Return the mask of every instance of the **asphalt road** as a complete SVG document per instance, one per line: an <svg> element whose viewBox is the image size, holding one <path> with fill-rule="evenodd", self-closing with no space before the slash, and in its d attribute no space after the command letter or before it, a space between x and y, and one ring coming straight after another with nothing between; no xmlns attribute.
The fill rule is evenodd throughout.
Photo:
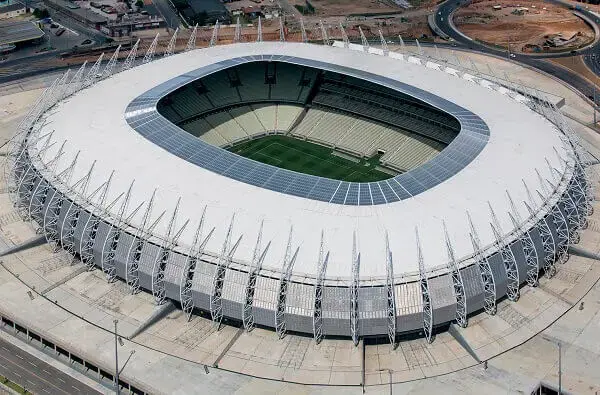
<svg viewBox="0 0 600 395"><path fill-rule="evenodd" d="M570 53L561 53L559 54L548 54L532 56L531 55L513 54L511 59L529 66L534 67L566 82L589 98L594 97L594 86L589 83L586 79L575 73L569 70L545 60L547 58L568 57L573 55ZM469 2L464 0L457 1L453 0L448 0L440 5L435 16L436 23L440 29L450 36L459 46L473 50L502 57L508 57L507 51L490 47L466 38L457 31L450 23L449 18L453 11L462 5ZM599 53L600 49L600 40L591 47L585 50L578 51L579 54L592 54ZM579 11L593 19L591 20L598 21L597 17L584 10ZM558 0L547 0L548 2L561 5L565 5ZM600 99L596 99L596 104L600 104Z"/></svg>
<svg viewBox="0 0 600 395"><path fill-rule="evenodd" d="M472 49L501 56L507 56L507 50L503 50L484 45L474 40L469 40L459 33L450 22L450 15L456 10L462 6L468 4L471 0L447 0L439 6L436 12L435 19L436 23L440 29L450 36L453 40ZM562 52L560 53L549 53L529 55L524 55L515 53L513 58L518 60L525 59L537 59L552 58L569 57L573 55L569 52ZM600 52L600 39L592 46L582 50L578 50L576 54L591 54ZM582 9L577 11L599 24L600 18L586 10ZM568 4L558 0L545 0L546 2L567 8Z"/></svg>
<svg viewBox="0 0 600 395"><path fill-rule="evenodd" d="M87 36L93 39L97 44L101 44L105 42L107 37L100 32L83 24L68 16L49 8L50 15L52 20L74 31L81 32ZM82 37L82 41L86 38Z"/></svg>
<svg viewBox="0 0 600 395"><path fill-rule="evenodd" d="M600 76L600 51L595 53L590 54L586 54L584 57L584 62L591 71L598 76Z"/></svg>
<svg viewBox="0 0 600 395"><path fill-rule="evenodd" d="M171 6L169 0L154 0L153 4L165 20L166 24L172 29L175 29L180 26L180 22L179 17L177 13Z"/></svg>
<svg viewBox="0 0 600 395"><path fill-rule="evenodd" d="M36 394L102 394L59 370L21 350L17 347L0 338L0 374L30 391Z"/></svg>

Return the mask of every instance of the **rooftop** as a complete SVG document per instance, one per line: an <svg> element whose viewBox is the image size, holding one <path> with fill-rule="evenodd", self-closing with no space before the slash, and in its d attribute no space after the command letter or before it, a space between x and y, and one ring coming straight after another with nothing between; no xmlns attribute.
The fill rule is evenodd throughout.
<svg viewBox="0 0 600 395"><path fill-rule="evenodd" d="M108 19L90 10L85 8L81 8L77 5L69 1L63 0L45 0L49 3L52 3L53 6L68 10L68 13L74 14L83 19L91 23L106 23Z"/></svg>
<svg viewBox="0 0 600 395"><path fill-rule="evenodd" d="M470 212L483 245L490 246L495 241L490 226L491 219L488 201L497 213L505 235L514 227L507 213L511 209L505 194L508 190L516 203L528 200L522 179L534 190L540 188L535 169L539 170L542 178L553 179L545 158L557 169L563 168L553 149L563 147L559 135L551 123L509 97L465 78L455 77L441 70L415 62L366 54L345 49L294 43L245 43L193 51L158 60L100 82L59 105L49 119L48 132L55 129L54 138L68 141L61 169L77 151L81 150L72 180L79 179L88 171L93 161L98 159L89 188L93 190L106 180L112 170L116 170L108 202L127 189L135 177L132 202L147 201L155 188L159 188L154 205L154 213L171 212L181 196L180 221L190 218L191 223L179 238L183 249L190 245L203 208L207 204L207 227L216 229L206 248L211 254L220 251L229 222L235 212L234 238L244 235L235 255L235 261L248 262L251 257L259 224L264 217L264 239L273 241L263 267L279 271L285 251L288 232L293 223L293 246L301 245L294 269L297 275L313 276L320 242L320 229L324 229L326 249L331 252L327 272L328 278L349 278L351 271L353 230L357 232L361 261L361 279L378 278L385 273L384 239L387 230L395 254L394 273L414 274L418 269L416 257L415 226L419 228L427 268L445 266L447 258L442 223L445 219L458 258L472 255L466 211ZM302 198L243 183L200 167L176 156L140 135L127 122L124 115L129 104L137 97L160 85L174 89L197 70L241 58L256 59L281 55L292 61L305 59L360 72L370 72L433 94L478 115L490 128L489 143L463 170L424 192L401 201L373 206L349 206ZM167 220L159 223L155 229L157 235L166 234ZM525 205L518 204L522 218L529 218ZM57 154L53 148L47 151L47 159ZM135 224L141 223L141 214L131 220ZM394 87L389 80L382 83Z"/></svg>
<svg viewBox="0 0 600 395"><path fill-rule="evenodd" d="M24 4L20 2L12 2L6 5L0 5L0 14L14 11L26 8Z"/></svg>
<svg viewBox="0 0 600 395"><path fill-rule="evenodd" d="M44 36L44 32L37 26L33 23L28 21L19 21L17 22L0 22L0 45L11 44L28 41L40 38Z"/></svg>

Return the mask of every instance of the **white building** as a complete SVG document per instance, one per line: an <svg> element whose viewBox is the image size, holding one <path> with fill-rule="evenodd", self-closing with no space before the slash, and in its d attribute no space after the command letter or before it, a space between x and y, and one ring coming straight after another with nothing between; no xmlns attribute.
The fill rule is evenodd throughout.
<svg viewBox="0 0 600 395"><path fill-rule="evenodd" d="M15 2L10 2L6 5L0 6L0 19L7 19L15 17L19 15L22 15L26 13L26 8L23 3L14 1Z"/></svg>

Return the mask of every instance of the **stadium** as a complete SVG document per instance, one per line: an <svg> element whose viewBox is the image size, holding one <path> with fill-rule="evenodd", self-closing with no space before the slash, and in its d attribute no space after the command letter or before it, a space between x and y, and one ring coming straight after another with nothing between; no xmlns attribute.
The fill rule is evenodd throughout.
<svg viewBox="0 0 600 395"><path fill-rule="evenodd" d="M171 300L189 316L203 314L216 322L242 326L247 332L256 327L270 328L282 338L286 332L309 335L318 343L325 337L353 339L355 346L361 338L388 338L393 345L403 336L416 334L430 341L453 322L465 328L471 316L484 312L495 315L496 303L505 298L517 304L521 287L536 287L539 276L553 276L555 265L567 263L569 245L577 243L591 213L592 193L584 150L555 107L542 96L513 85L505 85L420 57L345 42L329 46L284 42L254 42L217 46L164 57L132 67L128 62L117 74L113 59L102 72L98 64L56 81L29 112L9 156L9 190L20 215L31 222L56 250L65 249L88 267L101 269L109 282L126 281L132 293L149 292L159 306Z"/></svg>

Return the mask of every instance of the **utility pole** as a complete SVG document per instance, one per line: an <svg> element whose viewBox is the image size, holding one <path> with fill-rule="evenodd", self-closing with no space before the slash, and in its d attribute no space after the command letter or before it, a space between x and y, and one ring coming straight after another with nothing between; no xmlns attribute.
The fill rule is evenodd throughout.
<svg viewBox="0 0 600 395"><path fill-rule="evenodd" d="M118 340L117 327L118 321L117 319L113 320L115 328L114 332L115 352L115 391L117 395L119 395L120 392L119 387L119 377L118 356Z"/></svg>
<svg viewBox="0 0 600 395"><path fill-rule="evenodd" d="M596 90L596 86L597 85L593 84L593 116L594 126L595 128L597 123L596 110Z"/></svg>
<svg viewBox="0 0 600 395"><path fill-rule="evenodd" d="M558 346L558 395L562 395L562 345L560 341L556 341L552 339L548 338L543 335L542 334L542 339L543 339Z"/></svg>
<svg viewBox="0 0 600 395"><path fill-rule="evenodd" d="M558 395L561 395L562 393L562 373L561 354L562 356L561 347L561 342L558 342L558 350L559 354L558 365Z"/></svg>

